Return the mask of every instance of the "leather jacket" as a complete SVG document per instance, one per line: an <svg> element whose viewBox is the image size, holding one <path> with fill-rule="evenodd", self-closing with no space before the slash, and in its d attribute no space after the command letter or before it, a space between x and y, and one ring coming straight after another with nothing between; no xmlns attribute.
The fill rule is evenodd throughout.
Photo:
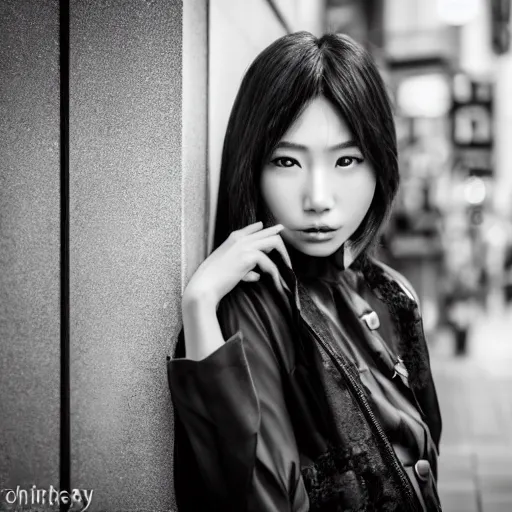
<svg viewBox="0 0 512 512"><path fill-rule="evenodd" d="M285 265L279 254L272 254L289 293L280 294L269 276L264 274L258 283L240 283L220 302L217 313L226 344L201 361L186 360L183 328L179 334L173 358L168 358L168 377L175 414L174 425L174 480L178 512L207 511L301 512L312 511L441 511L435 487L436 467L432 468L428 477L413 482L414 476L402 466L372 409L355 368L338 350L321 314L290 268ZM438 449L441 430L441 419L434 385L430 372L426 384L415 392L415 398ZM422 506L413 486L419 483L425 500ZM418 313L418 328L422 328Z"/></svg>

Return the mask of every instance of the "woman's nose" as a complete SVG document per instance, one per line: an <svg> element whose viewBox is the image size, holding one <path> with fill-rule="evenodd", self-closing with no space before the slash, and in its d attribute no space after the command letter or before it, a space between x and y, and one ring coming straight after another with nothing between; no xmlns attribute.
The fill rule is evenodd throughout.
<svg viewBox="0 0 512 512"><path fill-rule="evenodd" d="M304 199L304 211L313 211L318 213L330 210L334 207L334 197L332 187L329 182L325 173L319 172L315 172L305 184Z"/></svg>

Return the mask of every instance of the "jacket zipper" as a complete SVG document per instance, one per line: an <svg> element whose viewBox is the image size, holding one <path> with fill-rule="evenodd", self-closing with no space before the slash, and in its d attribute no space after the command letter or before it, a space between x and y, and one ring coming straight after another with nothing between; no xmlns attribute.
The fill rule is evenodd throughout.
<svg viewBox="0 0 512 512"><path fill-rule="evenodd" d="M385 449L384 454L387 461L395 471L399 478L406 496L412 508L409 510L418 510L417 503L411 489L411 485L399 461L397 460L396 455L379 422L373 412L364 392L358 384L346 362L326 343L323 340L309 324L306 320L305 323L307 327L323 348L329 355L342 375L345 376L369 419Z"/></svg>
<svg viewBox="0 0 512 512"><path fill-rule="evenodd" d="M359 404L365 412L384 447L384 455L390 465L395 471L398 476L409 505L412 506L411 511L420 511L421 507L406 473L396 456L395 452L381 426L374 414L364 392L361 388L352 374L345 360L336 353L329 344L324 342L322 338L310 324L303 318L301 313L302 309L299 296L299 286L295 274L285 266L285 275L291 279L295 306L294 311L295 321L300 317L311 333L329 355L339 371L346 379L356 396L359 400Z"/></svg>

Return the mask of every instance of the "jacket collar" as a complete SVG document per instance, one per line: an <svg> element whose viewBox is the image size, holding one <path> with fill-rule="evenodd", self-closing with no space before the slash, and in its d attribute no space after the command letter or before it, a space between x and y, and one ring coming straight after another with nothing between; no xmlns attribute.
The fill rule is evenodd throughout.
<svg viewBox="0 0 512 512"><path fill-rule="evenodd" d="M307 279L312 278L321 279L329 281L337 281L345 268L344 256L345 250L343 245L334 253L327 257L315 257L304 254L287 244L285 244L291 259L293 268L290 268L283 259L280 253L275 250L270 253L269 256L277 266L282 279L282 283L284 287L292 295L294 305L299 312L303 311L302 305L299 292L299 279Z"/></svg>
<svg viewBox="0 0 512 512"><path fill-rule="evenodd" d="M308 255L301 252L292 246L286 245L293 267L293 272L298 278L306 280L312 278L327 281L338 282L341 274L345 270L344 259L344 246L342 246L330 256L324 257L317 257Z"/></svg>

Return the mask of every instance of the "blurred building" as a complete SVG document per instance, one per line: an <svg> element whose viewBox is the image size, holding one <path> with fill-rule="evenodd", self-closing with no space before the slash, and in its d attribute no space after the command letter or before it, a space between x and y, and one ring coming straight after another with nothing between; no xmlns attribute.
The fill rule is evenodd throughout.
<svg viewBox="0 0 512 512"><path fill-rule="evenodd" d="M506 146L511 136L511 100L509 95L512 66L510 54L510 2L475 0L376 0L365 2L330 0L327 6L327 29L347 33L367 46L377 59L387 82L395 107L402 185L390 226L383 239L382 256L408 276L420 295L427 331L444 322L450 323L451 302L467 304L466 313L470 311L468 299L484 301L488 285L499 287L503 278L503 255L509 239L512 196L512 160Z"/></svg>

